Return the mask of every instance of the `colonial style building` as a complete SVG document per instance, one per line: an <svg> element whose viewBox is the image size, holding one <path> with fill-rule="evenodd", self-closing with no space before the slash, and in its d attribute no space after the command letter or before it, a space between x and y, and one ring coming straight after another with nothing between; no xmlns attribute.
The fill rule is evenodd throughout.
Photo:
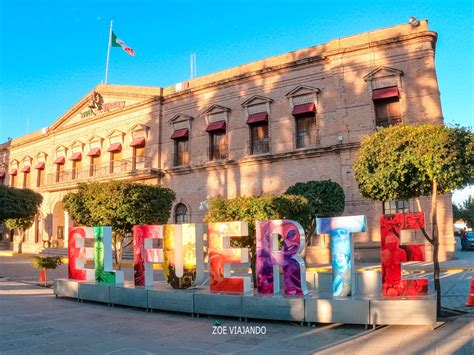
<svg viewBox="0 0 474 355"><path fill-rule="evenodd" d="M177 196L170 223L201 222L205 213L206 199L216 196L230 198L241 195L280 194L296 182L330 179L342 185L346 198L345 215L367 215L369 228L367 233L357 237L356 250L358 257L376 259L380 254L379 217L384 213L416 211L415 201L398 201L374 202L361 198L352 168L363 135L373 133L378 127L400 123L443 123L434 59L437 34L429 30L427 21L420 21L418 25L406 24L334 40L330 42L221 71L169 87L138 87L115 85L99 85L47 128L12 140L0 147L0 181L19 188L28 187L42 193L44 201L34 224L23 242L16 236L12 247L16 249L22 244L22 251L36 251L48 244L58 248L66 245L66 230L73 224L61 204L62 197L82 182L116 179L163 185L174 190ZM449 258L454 249L450 194L439 197L438 211L441 239L441 259ZM327 240L315 237L307 258L311 261L324 261L327 255ZM418 235L406 233L405 240L418 239ZM421 200L424 210L429 212L429 201Z"/></svg>

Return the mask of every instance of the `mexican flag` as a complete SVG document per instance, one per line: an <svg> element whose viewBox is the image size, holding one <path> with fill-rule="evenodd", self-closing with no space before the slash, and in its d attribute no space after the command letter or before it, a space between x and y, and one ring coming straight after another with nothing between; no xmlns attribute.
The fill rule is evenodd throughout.
<svg viewBox="0 0 474 355"><path fill-rule="evenodd" d="M120 47L131 56L135 56L135 51L131 48L126 45L123 41L116 36L114 32L112 32L112 47Z"/></svg>

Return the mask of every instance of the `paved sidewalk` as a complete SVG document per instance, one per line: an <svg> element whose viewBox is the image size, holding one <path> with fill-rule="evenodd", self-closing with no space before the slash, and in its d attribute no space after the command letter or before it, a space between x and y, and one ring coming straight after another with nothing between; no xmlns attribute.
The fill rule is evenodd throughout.
<svg viewBox="0 0 474 355"><path fill-rule="evenodd" d="M147 313L142 310L117 307L110 308L105 305L55 298L50 289L12 281L0 280L0 354L47 354L66 353L145 354L149 353L170 354L191 354L195 353L218 354L228 353L263 354L307 354L314 353L337 354L412 354L416 353L435 354L474 354L474 312L451 319L435 331L425 326L391 326L365 330L363 326L355 326L335 324L319 325L313 328L299 326L283 322L240 322L234 319L220 318L222 326L254 326L265 327L267 333L260 335L212 335L215 318L193 318L187 315L162 312L158 313Z"/></svg>

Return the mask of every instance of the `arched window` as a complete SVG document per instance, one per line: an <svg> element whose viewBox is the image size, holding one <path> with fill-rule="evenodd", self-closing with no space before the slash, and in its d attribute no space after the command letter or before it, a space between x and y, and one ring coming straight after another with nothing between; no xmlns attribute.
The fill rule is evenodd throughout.
<svg viewBox="0 0 474 355"><path fill-rule="evenodd" d="M175 223L178 224L187 223L188 221L188 210L186 206L182 203L178 203L175 208Z"/></svg>

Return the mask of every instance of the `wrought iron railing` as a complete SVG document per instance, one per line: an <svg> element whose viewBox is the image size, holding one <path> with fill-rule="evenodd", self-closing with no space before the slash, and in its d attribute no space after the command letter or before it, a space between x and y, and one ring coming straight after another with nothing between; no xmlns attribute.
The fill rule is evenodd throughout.
<svg viewBox="0 0 474 355"><path fill-rule="evenodd" d="M259 139L249 140L248 143L248 151L249 155L252 155L265 154L270 152L270 138L262 138L264 139Z"/></svg>
<svg viewBox="0 0 474 355"><path fill-rule="evenodd" d="M296 148L302 148L312 146L317 144L317 134L316 130L301 130L303 131L296 132L295 135L295 144Z"/></svg>
<svg viewBox="0 0 474 355"><path fill-rule="evenodd" d="M401 117L395 116L396 117L378 118L376 120L376 126L379 127L389 127L389 126L397 124L401 122Z"/></svg>
<svg viewBox="0 0 474 355"><path fill-rule="evenodd" d="M221 144L217 146L210 146L208 152L209 160L212 161L220 160L224 160L228 158L228 148L227 144Z"/></svg>
<svg viewBox="0 0 474 355"><path fill-rule="evenodd" d="M143 171L151 168L151 157L137 157L135 158L125 159L117 161L112 161L98 165L93 165L82 167L79 169L73 169L55 172L48 174L45 185L52 185L62 183L66 183L77 182L99 178L111 177L125 173L130 173Z"/></svg>

